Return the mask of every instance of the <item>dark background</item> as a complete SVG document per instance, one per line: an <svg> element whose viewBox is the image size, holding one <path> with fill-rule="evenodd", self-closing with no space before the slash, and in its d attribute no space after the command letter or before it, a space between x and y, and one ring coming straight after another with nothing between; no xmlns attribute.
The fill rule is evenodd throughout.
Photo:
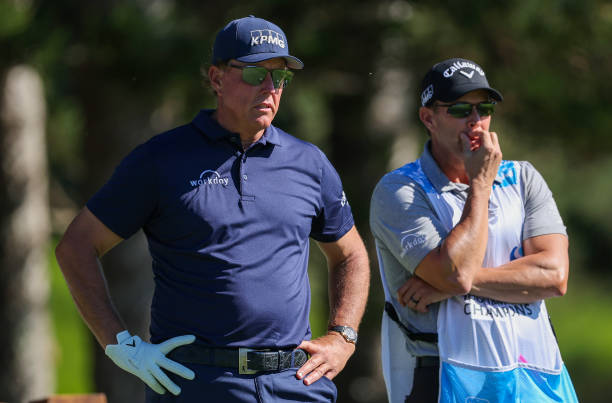
<svg viewBox="0 0 612 403"><path fill-rule="evenodd" d="M379 329L383 298L368 217L371 190L384 173L417 157L427 136L417 120L418 81L431 64L448 57L463 57L477 61L485 69L490 83L506 97L493 118L492 130L498 132L505 159L529 159L548 181L566 223L571 243L571 275L568 294L548 303L565 361L582 402L604 402L612 392L609 343L612 335L610 323L609 264L612 253L612 221L609 216L612 164L612 51L612 2L583 0L425 2L421 1L310 1L305 3L270 0L214 2L157 0L80 2L66 1L0 1L0 73L3 81L11 67L27 64L42 77L46 110L46 149L52 231L48 241L51 248L81 206L102 185L127 151L155 134L191 120L201 108L215 107L213 95L205 86L200 69L207 66L215 33L230 20L252 14L272 21L284 28L292 53L306 63L284 94L275 125L322 147L340 174L359 229L372 259L372 288L356 354L337 380L340 402L386 402L379 360ZM69 327L83 333L81 322L69 324L57 293L67 293L61 281L52 288L51 305L54 320L56 393L106 392L110 401L131 401L141 384L132 380L118 387L115 380L131 377L115 368L99 346L89 339L74 347L64 347ZM147 312L151 281L146 246L139 235L112 251L104 260L111 291L132 332L147 337ZM316 336L324 330L327 317L326 270L322 256L314 246L310 266L313 294L312 326ZM82 356L80 367L66 365L70 355ZM50 257L50 278L57 278L57 267ZM1 371L0 378L15 379L11 371Z"/></svg>

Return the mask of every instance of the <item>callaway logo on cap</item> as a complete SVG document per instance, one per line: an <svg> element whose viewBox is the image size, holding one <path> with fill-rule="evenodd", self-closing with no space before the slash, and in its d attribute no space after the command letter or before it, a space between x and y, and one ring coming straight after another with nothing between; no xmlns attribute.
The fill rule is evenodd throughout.
<svg viewBox="0 0 612 403"><path fill-rule="evenodd" d="M216 64L233 59L246 63L254 63L274 58L281 57L285 59L289 68L296 69L303 69L303 61L289 54L288 42L284 33L277 25L263 19L250 16L244 18L233 20L222 29L217 35L213 47L213 53L212 64Z"/></svg>
<svg viewBox="0 0 612 403"><path fill-rule="evenodd" d="M420 98L422 106L428 106L435 100L439 100L445 102L450 102L459 98L468 92L481 89L487 90L492 98L498 101L504 100L501 93L495 89L490 87L483 69L478 65L472 61L459 58L454 58L445 60L434 65L428 72L422 80Z"/></svg>

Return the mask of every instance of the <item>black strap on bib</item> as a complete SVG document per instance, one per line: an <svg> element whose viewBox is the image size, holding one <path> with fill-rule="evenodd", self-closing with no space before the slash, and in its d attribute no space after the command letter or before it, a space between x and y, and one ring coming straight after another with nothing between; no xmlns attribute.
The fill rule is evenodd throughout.
<svg viewBox="0 0 612 403"><path fill-rule="evenodd" d="M408 329L400 320L398 315L393 305L389 301L385 301L385 306L384 310L391 319L398 324L398 325L408 338L414 341L422 341L434 343L438 343L438 337L437 333L427 333L413 332ZM557 339L556 333L550 316L549 317L549 322L555 339Z"/></svg>
<svg viewBox="0 0 612 403"><path fill-rule="evenodd" d="M401 322L397 313L393 305L389 301L385 301L385 311L390 318L395 321L407 337L414 341L422 341L434 343L438 343L438 337L437 333L427 333L413 332L409 329Z"/></svg>

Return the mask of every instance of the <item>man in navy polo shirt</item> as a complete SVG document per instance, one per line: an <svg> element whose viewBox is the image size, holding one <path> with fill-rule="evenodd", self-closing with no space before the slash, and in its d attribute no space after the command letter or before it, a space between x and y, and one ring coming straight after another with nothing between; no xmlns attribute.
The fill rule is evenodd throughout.
<svg viewBox="0 0 612 403"><path fill-rule="evenodd" d="M70 225L55 253L80 312L108 356L119 366L147 383L147 401L199 401L335 401L337 390L331 379L340 372L355 349L356 331L364 311L369 284L369 265L366 251L356 228L338 174L318 147L295 138L272 125L284 87L292 80L292 69L301 69L304 63L289 54L287 40L281 28L267 21L252 16L232 21L219 32L214 43L212 64L207 74L217 98L217 109L201 111L191 123L163 133L136 148L123 160L108 183L97 192ZM99 265L99 257L141 228L145 231L153 261L155 291L151 309L151 344L128 332L111 303ZM308 320L310 297L307 271L310 236L317 241L328 260L330 292L329 333L312 341Z"/></svg>

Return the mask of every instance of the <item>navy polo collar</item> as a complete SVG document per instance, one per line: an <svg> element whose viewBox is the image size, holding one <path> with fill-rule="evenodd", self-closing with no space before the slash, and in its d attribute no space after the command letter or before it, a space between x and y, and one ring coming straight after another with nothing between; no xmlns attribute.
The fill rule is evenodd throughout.
<svg viewBox="0 0 612 403"><path fill-rule="evenodd" d="M213 140L218 140L224 138L229 139L237 134L229 131L222 126L214 119L211 116L215 109L204 109L199 112L192 122L194 126L198 128L205 136ZM261 139L256 143L261 143L263 146L269 143L277 145L281 145L281 138L278 129L271 124L265 131Z"/></svg>
<svg viewBox="0 0 612 403"><path fill-rule="evenodd" d="M427 140L420 158L422 170L439 193L448 192L455 190L460 191L465 191L470 187L467 184L451 182L449 179L440 168L431 153L430 148L431 140ZM494 182L501 183L503 180L498 170L498 173Z"/></svg>

